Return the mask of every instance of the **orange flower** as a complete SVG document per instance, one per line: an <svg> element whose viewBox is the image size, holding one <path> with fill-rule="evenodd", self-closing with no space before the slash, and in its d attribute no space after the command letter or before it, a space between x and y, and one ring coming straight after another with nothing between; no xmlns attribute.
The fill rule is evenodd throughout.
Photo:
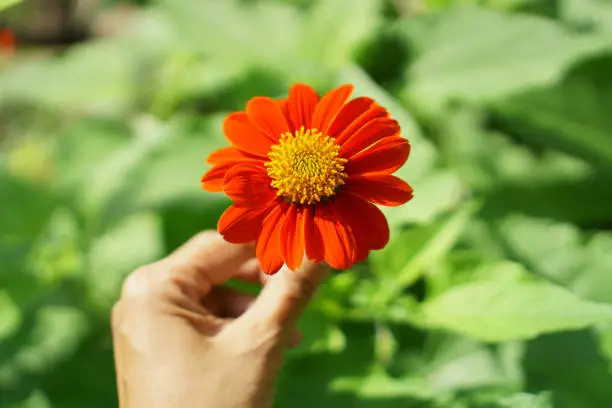
<svg viewBox="0 0 612 408"><path fill-rule="evenodd" d="M224 134L233 146L221 148L210 155L206 161L213 166L201 179L202 188L212 192L224 191L234 202L219 219L218 229L227 241L234 243L256 242L256 254L264 272L270 274L277 272L284 262L293 271L299 267L305 254L313 262L326 261L332 268L345 269L366 258L370 250L382 249L389 241L389 228L385 217L374 204L397 206L411 199L414 191L407 183L391 175L406 162L410 149L409 141L399 136L400 128L384 108L368 97L360 97L347 102L353 90L353 85L340 86L320 98L312 88L303 84L292 85L287 99L275 100L265 97L255 97L248 102L245 111L232 113L226 118L223 126Z"/></svg>
<svg viewBox="0 0 612 408"><path fill-rule="evenodd" d="M0 54L6 54L10 55L13 53L15 45L15 38L12 32L8 30L4 30L0 29Z"/></svg>

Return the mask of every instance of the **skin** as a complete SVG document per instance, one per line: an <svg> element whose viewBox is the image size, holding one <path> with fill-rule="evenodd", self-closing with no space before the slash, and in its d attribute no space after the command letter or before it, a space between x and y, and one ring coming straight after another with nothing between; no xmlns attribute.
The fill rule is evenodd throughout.
<svg viewBox="0 0 612 408"><path fill-rule="evenodd" d="M286 349L297 342L295 323L316 289L329 273L328 266L304 261L299 271L290 271L284 268L275 275L267 277L260 272L252 245L227 244L216 232L207 231L197 235L171 255L155 263L137 269L125 280L121 297L112 311L112 327L120 408L182 408L186 407L245 408L264 408L272 406L275 381L283 361ZM256 299L222 286L230 277L265 285Z"/></svg>

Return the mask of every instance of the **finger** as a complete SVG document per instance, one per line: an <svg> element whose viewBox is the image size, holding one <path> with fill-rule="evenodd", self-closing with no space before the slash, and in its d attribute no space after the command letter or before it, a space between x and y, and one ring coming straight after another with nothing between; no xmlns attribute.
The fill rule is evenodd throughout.
<svg viewBox="0 0 612 408"><path fill-rule="evenodd" d="M241 265L234 275L233 277L242 281L249 283L256 284L260 285L265 283L267 279L267 275L262 272L259 262L256 258L252 258Z"/></svg>
<svg viewBox="0 0 612 408"><path fill-rule="evenodd" d="M254 250L252 244L240 245L228 243L217 233L213 231L206 231L198 234L166 258L154 264L141 268L130 275L124 284L122 293L124 297L150 297L169 296L173 298L186 297L197 303L204 296L208 294L213 286L226 282L241 265L254 256Z"/></svg>
<svg viewBox="0 0 612 408"><path fill-rule="evenodd" d="M165 263L177 267L184 267L195 273L206 273L210 285L217 285L225 282L248 260L254 257L255 253L253 244L233 244L225 241L221 235L215 231L205 231L196 235L166 258Z"/></svg>
<svg viewBox="0 0 612 408"><path fill-rule="evenodd" d="M120 309L118 304L113 307L111 315L111 330L113 342L113 346L116 375L116 383L118 395L119 407L125 407L127 403L127 394L124 373L124 366L125 362L123 357L124 351L124 347L123 340L119 332L120 322Z"/></svg>
<svg viewBox="0 0 612 408"><path fill-rule="evenodd" d="M228 287L219 286L221 287L215 287L207 297L203 301L203 305L209 310L217 316L221 318L234 318L243 314L251 305L255 300L254 296L249 295Z"/></svg>
<svg viewBox="0 0 612 408"><path fill-rule="evenodd" d="M295 322L310 299L330 270L326 264L321 263L315 264L305 259L298 270L292 271L284 267L276 274L271 276L251 308L245 312L239 320L247 327L256 322L258 326L274 331L292 329Z"/></svg>

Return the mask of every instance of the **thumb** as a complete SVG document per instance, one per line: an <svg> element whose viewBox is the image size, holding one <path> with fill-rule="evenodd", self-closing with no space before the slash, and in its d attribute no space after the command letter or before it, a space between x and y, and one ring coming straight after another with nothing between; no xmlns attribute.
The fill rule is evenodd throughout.
<svg viewBox="0 0 612 408"><path fill-rule="evenodd" d="M256 321L258 326L274 331L280 331L291 330L304 309L322 282L329 274L330 270L329 266L323 263L312 263L305 258L299 269L292 271L285 266L277 273L269 277L267 282L254 303L239 319L248 325Z"/></svg>

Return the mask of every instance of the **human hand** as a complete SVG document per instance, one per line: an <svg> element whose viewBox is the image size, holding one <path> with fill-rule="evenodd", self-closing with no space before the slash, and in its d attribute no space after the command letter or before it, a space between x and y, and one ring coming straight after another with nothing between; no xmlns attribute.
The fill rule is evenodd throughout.
<svg viewBox="0 0 612 408"><path fill-rule="evenodd" d="M167 258L136 270L125 281L121 297L112 311L112 325L120 408L259 408L272 406L274 384L286 349L295 339L295 322L316 289L329 272L327 265L304 262L297 272L283 269L271 277L261 274L252 245L236 245L227 243L216 232L208 231L197 235ZM265 284L257 299L221 285L232 277Z"/></svg>

